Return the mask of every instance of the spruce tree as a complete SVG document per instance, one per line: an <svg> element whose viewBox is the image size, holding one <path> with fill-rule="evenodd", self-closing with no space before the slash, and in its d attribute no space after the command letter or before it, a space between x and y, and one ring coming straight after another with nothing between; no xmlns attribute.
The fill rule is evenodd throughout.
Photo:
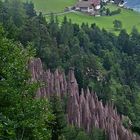
<svg viewBox="0 0 140 140"><path fill-rule="evenodd" d="M54 119L52 123L50 125L52 132L51 134L52 136L51 140L59 140L60 136L61 138L64 132L64 128L66 127L66 122L64 112L62 108L61 99L59 97L55 96L51 96L50 99L50 104L52 112L53 116L54 114Z"/></svg>

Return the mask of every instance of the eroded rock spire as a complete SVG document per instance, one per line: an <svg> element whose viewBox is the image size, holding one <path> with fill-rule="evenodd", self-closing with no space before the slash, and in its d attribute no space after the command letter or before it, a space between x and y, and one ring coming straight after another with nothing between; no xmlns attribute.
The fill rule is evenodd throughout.
<svg viewBox="0 0 140 140"><path fill-rule="evenodd" d="M30 72L31 70L32 81L37 81L43 83L42 87L39 88L36 95L38 97L48 97L55 94L56 95L60 97L67 96L68 96L67 109L67 117L68 123L79 127L80 128L84 128L87 132L91 131L93 127L95 127L103 129L108 136L109 140L140 140L140 138L134 134L129 130L125 129L123 125L122 126L122 121L121 116L118 115L116 110L113 106L112 104L107 104L104 106L102 102L98 100L96 93L91 93L88 88L85 90L81 89L81 93L79 93L79 89L74 73L74 69L70 68L67 78L63 72L57 69L53 74L50 70L44 71L43 68L41 60L38 58L39 59L32 60L30 61L29 66Z"/></svg>

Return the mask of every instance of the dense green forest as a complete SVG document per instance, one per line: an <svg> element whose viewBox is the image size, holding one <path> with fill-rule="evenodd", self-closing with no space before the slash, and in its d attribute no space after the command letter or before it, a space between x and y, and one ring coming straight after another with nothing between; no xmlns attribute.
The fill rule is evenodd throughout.
<svg viewBox="0 0 140 140"><path fill-rule="evenodd" d="M104 29L100 29L94 23L89 27L88 25L83 23L80 27L76 24L73 24L65 18L60 26L58 22L57 17L51 16L50 22L46 22L46 20L40 12L37 16L33 3L22 3L18 0L7 0L4 2L0 1L0 83L0 140L30 139L45 140L50 139L55 140L59 139L74 140L88 140L92 139L101 140L105 139L104 132L95 128L97 130L88 136L83 130L71 126L67 126L61 102L57 97L53 97L53 99L49 101L42 99L34 99L35 95L34 96L35 91L39 85L35 83L30 84L26 82L30 79L30 77L26 66L30 57L39 57L42 59L45 68L49 68L53 71L57 68L64 69L67 74L69 67L75 67L75 74L80 88L86 88L87 86L92 90L96 92L98 96L104 103L109 102L113 102L117 108L117 109L120 114L126 115L132 120L132 130L140 130L140 33L134 28L129 35L125 30L121 30L118 36L108 32ZM44 110L48 110L46 114Z"/></svg>

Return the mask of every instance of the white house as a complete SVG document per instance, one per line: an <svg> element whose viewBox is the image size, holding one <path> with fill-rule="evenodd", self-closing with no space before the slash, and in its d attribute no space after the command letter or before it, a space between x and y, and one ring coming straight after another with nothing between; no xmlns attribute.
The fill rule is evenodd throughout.
<svg viewBox="0 0 140 140"><path fill-rule="evenodd" d="M110 0L102 0L102 2L106 3L107 2Z"/></svg>

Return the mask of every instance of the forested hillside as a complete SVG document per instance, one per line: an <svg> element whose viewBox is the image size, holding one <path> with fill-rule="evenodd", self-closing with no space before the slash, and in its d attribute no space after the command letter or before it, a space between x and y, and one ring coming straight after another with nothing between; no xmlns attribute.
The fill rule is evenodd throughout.
<svg viewBox="0 0 140 140"><path fill-rule="evenodd" d="M17 0L7 0L4 2L0 1L0 21L1 25L0 30L0 139L4 140L8 139L10 140L29 139L45 140L49 139L56 140L55 138L70 140L71 134L75 134L74 140L84 140L96 138L96 140L102 140L98 135L102 135L102 131L97 129L94 134L90 137L81 129L69 126L67 126L64 117L63 107L62 107L61 102L57 97L52 99L50 102L43 99L35 99L35 91L40 84L38 83L33 83L29 82L30 77L27 69L27 65L30 58L34 56L36 57L40 57L43 62L45 69L51 69L52 72L57 68L62 69L67 74L70 67L73 67L75 71L75 75L80 89L88 86L91 91L95 91L100 100L102 100L104 104L107 102L113 102L119 113L130 117L123 121L126 128L131 128L135 133L140 133L140 33L134 28L129 35L125 30L121 30L118 36L108 32L104 29L101 29L94 24L90 26L84 23L80 26L76 24L72 24L65 16L61 25L59 25L57 17L51 16L50 22L46 22L46 20L43 16L42 13L36 14L33 3L22 3ZM129 118L133 122L130 127ZM56 127L55 122L57 122L58 127ZM46 109L48 113L44 113ZM61 124L62 120L65 121Z"/></svg>

